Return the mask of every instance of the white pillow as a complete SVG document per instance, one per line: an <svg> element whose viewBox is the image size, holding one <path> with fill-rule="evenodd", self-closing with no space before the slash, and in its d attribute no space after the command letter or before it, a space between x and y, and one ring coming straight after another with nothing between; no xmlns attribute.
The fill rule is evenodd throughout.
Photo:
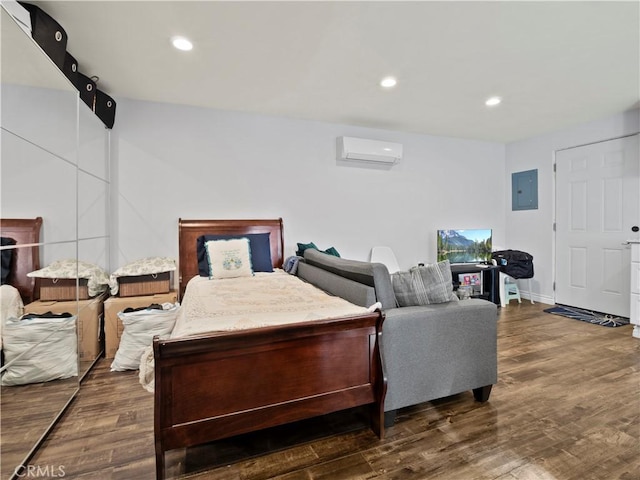
<svg viewBox="0 0 640 480"><path fill-rule="evenodd" d="M218 240L211 240L206 242L205 246L209 261L209 278L215 279L232 278L248 276L253 276L249 242L248 238L243 237L238 239Z"/></svg>
<svg viewBox="0 0 640 480"><path fill-rule="evenodd" d="M3 386L30 384L78 376L78 367L76 321L75 315L64 318L32 318L23 320L13 319L6 322L3 333L3 348L7 370L3 373L1 382Z"/></svg>
<svg viewBox="0 0 640 480"><path fill-rule="evenodd" d="M27 273L28 277L44 278L71 279L81 278L88 279L87 283L89 296L93 297L98 295L105 291L109 281L107 273L101 268L94 264L82 261L77 261L74 259L67 259L65 260L59 260L55 261L46 267L33 272Z"/></svg>
<svg viewBox="0 0 640 480"><path fill-rule="evenodd" d="M172 332L177 316L179 304L166 303L162 305L163 309L145 309L127 313L119 312L118 317L122 321L124 329L117 352L111 365L111 371L135 370L140 368L141 356L146 347L152 345L153 337L167 335Z"/></svg>
<svg viewBox="0 0 640 480"><path fill-rule="evenodd" d="M129 263L118 269L110 275L109 282L112 295L116 295L119 289L118 280L119 277L147 275L168 272L176 270L176 264L174 258L164 257L146 257Z"/></svg>

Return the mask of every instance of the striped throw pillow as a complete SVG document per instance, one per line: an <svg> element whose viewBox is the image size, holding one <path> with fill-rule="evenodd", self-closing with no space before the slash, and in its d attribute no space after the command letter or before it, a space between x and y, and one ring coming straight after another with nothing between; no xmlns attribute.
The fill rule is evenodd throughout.
<svg viewBox="0 0 640 480"><path fill-rule="evenodd" d="M453 292L452 277L449 260L447 260L434 264L430 264L423 266L412 267L409 271L397 272L391 275L393 287L397 302L399 307L424 305L448 302L458 300Z"/></svg>

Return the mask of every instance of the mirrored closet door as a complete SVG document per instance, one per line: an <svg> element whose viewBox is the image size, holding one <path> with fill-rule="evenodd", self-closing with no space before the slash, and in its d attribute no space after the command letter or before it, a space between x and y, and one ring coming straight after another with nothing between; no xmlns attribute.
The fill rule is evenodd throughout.
<svg viewBox="0 0 640 480"><path fill-rule="evenodd" d="M31 38L4 9L0 8L1 19L0 154L0 216L5 226L15 219L41 219L36 243L10 242L2 247L2 253L11 253L14 262L37 257L41 268L58 261L81 260L100 266L108 273L109 231L108 225L109 171L109 131L80 99L74 86ZM72 325L61 320L40 336L38 328L23 328L23 323L12 322L14 275L8 285L2 285L2 375L0 383L0 449L0 479L19 478L20 466L25 464L78 391L82 378L101 353L100 331L101 311L96 312L97 322L82 323L83 310L96 307L95 302L78 301L78 289L76 284L74 299L64 304L74 318ZM45 364L44 371L61 371L60 378L43 380L32 368L36 364ZM39 281L35 281L33 297L17 294L25 307L39 297ZM67 355L52 355L47 344L64 345ZM0 230L3 241L14 233L9 226Z"/></svg>

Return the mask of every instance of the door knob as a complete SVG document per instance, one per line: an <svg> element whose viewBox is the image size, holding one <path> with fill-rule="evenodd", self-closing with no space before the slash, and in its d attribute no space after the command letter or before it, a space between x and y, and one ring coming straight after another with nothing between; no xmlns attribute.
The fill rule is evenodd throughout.
<svg viewBox="0 0 640 480"><path fill-rule="evenodd" d="M634 232L636 232L640 231L640 228L636 225L635 225L630 229Z"/></svg>

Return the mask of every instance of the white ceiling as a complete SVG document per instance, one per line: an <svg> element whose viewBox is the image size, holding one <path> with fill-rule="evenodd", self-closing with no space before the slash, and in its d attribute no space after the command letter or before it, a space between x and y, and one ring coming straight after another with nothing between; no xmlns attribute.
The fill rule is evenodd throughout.
<svg viewBox="0 0 640 480"><path fill-rule="evenodd" d="M366 2L68 1L34 1L62 25L69 35L68 51L78 60L81 73L100 76L98 87L113 96L324 121L427 134L509 142L614 114L640 105L640 1L611 2L517 2L513 1L431 2ZM173 35L189 36L196 47L189 53L178 52L169 43ZM385 91L378 86L381 77L394 74L399 80L396 89ZM486 108L484 100L495 94L504 98L500 107Z"/></svg>

